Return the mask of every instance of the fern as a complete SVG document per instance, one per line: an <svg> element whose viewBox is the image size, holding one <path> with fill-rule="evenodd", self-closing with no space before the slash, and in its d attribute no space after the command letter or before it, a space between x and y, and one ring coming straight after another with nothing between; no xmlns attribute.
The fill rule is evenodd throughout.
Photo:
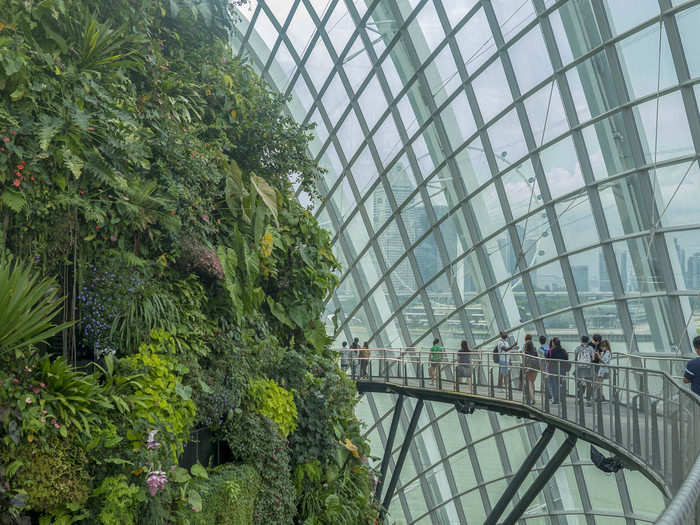
<svg viewBox="0 0 700 525"><path fill-rule="evenodd" d="M25 198L23 194L19 192L11 190L5 190L0 197L0 201L10 208L13 212L18 213L26 206L26 202Z"/></svg>
<svg viewBox="0 0 700 525"><path fill-rule="evenodd" d="M84 164L83 160L78 157L71 151L66 146L62 150L64 164L67 169L73 174L76 179L80 178Z"/></svg>
<svg viewBox="0 0 700 525"><path fill-rule="evenodd" d="M40 147L43 151L47 151L52 140L60 130L64 124L64 120L60 118L50 116L46 114L41 114L39 120L37 133L39 140Z"/></svg>

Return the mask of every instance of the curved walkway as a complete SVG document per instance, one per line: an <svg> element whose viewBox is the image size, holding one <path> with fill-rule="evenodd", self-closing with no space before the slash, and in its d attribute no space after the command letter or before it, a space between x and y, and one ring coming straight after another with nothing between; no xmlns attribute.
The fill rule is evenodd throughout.
<svg viewBox="0 0 700 525"><path fill-rule="evenodd" d="M469 363L458 362L458 354L445 352L440 363L430 363L429 354L409 349L373 349L365 362L350 354L343 360L350 375L356 380L358 391L395 393L419 399L452 403L458 410L469 413L476 409L484 409L543 422L568 434L574 441L579 438L611 452L617 462L626 468L639 471L655 484L671 501L658 523L700 524L700 516L696 516L696 504L700 490L700 398L664 372L642 368L607 366L607 377L596 379L598 370L572 362L569 372L561 361L535 359L524 366L521 354L514 354L507 369L494 361L491 352L476 352L469 354ZM529 394L525 375L537 371L533 397ZM559 383L560 395L559 404L547 394L554 383ZM391 498L391 489L384 506ZM499 372L502 384L499 388Z"/></svg>

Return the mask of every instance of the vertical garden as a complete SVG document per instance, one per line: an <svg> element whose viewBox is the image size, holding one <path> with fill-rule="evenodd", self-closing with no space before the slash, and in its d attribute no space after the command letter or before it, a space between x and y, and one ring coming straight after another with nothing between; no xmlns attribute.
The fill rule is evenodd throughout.
<svg viewBox="0 0 700 525"><path fill-rule="evenodd" d="M358 397L353 384L337 368L321 319L325 299L336 285L337 264L331 252L329 236L293 197L293 183L312 193L319 169L306 152L312 131L283 114L284 99L271 91L246 64L232 58L227 29L231 21L228 0L0 0L0 524L337 524L376 523L377 512L370 495L374 478L365 460L369 450L353 412ZM220 443L217 464L183 464L194 429L203 429Z"/></svg>

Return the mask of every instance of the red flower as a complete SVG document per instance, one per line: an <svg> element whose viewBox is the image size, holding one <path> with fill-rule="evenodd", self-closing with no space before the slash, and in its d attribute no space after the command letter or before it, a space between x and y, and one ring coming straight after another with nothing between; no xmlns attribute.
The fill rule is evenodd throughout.
<svg viewBox="0 0 700 525"><path fill-rule="evenodd" d="M10 142L10 141L9 137L5 137L4 136L3 141L6 143Z"/></svg>
<svg viewBox="0 0 700 525"><path fill-rule="evenodd" d="M21 183L19 179L15 179L13 182L13 185L17 187L19 187Z"/></svg>
<svg viewBox="0 0 700 525"><path fill-rule="evenodd" d="M24 166L21 164L17 166L17 169L21 171L22 170L24 169Z"/></svg>

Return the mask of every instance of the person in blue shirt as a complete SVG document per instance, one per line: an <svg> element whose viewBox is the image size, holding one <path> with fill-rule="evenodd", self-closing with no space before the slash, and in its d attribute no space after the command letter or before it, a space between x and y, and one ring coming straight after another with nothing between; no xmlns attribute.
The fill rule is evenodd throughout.
<svg viewBox="0 0 700 525"><path fill-rule="evenodd" d="M684 383L691 383L691 389L695 394L700 395L700 357L698 357L688 362L687 366L686 366L683 379ZM700 336L696 336L693 340L693 345L696 353L700 356Z"/></svg>

